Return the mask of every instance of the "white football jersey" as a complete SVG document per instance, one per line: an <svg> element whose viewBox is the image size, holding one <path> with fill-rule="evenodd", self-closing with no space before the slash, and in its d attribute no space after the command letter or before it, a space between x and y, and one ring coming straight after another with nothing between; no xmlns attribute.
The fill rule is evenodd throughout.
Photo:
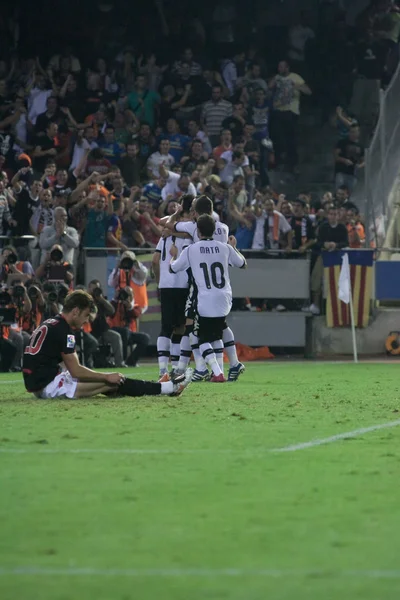
<svg viewBox="0 0 400 600"><path fill-rule="evenodd" d="M241 268L246 265L246 260L238 251L228 244L209 239L200 241L184 249L179 258L171 263L170 268L173 273L184 272L190 267L194 284L197 288L197 313L203 317L224 317L229 314L232 304L232 292L229 275L229 265Z"/></svg>
<svg viewBox="0 0 400 600"><path fill-rule="evenodd" d="M178 249L178 257L180 256L184 248L194 243L189 239L178 238L174 236L169 236L167 239L160 238L156 248L156 252L159 252L161 256L159 266L160 264L160 276L159 287L160 289L167 288L189 288L189 280L187 272L185 271L177 273L172 273L169 268L171 258L170 251L171 247L174 243Z"/></svg>
<svg viewBox="0 0 400 600"><path fill-rule="evenodd" d="M198 242L199 240L198 232L197 227L197 223L192 221L188 221L184 222L180 222L176 223L175 227L176 231L188 233L192 238L194 242ZM213 240L218 241L224 243L228 243L229 233L229 229L227 225L220 222L215 222L215 231L213 236Z"/></svg>

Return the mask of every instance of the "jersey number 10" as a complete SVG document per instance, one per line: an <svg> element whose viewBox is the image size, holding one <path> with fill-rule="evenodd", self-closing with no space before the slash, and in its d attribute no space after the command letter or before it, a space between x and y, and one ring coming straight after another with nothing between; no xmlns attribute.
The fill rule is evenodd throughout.
<svg viewBox="0 0 400 600"><path fill-rule="evenodd" d="M203 271L205 282L207 289L211 289L213 285L216 289L221 289L225 287L224 269L222 264L218 262L215 262L210 265L211 279L207 263L200 263L200 267ZM217 280L217 272L219 277L220 281Z"/></svg>

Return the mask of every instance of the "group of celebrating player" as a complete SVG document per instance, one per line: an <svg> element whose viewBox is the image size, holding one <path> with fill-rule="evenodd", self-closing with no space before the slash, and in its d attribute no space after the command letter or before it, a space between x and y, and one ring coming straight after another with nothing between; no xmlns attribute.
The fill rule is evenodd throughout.
<svg viewBox="0 0 400 600"><path fill-rule="evenodd" d="M75 349L75 330L79 330L88 320L95 310L93 299L87 292L81 290L69 293L61 314L44 322L32 335L24 355L23 373L26 389L40 398L53 398L58 397L79 398L103 394L110 396L180 395L191 381L225 382L223 363L224 347L230 363L228 381L236 381L245 368L238 360L232 330L227 326L226 319L232 304L232 293L229 275L229 266L246 268L246 260L236 248L236 239L229 235L227 226L215 220L212 201L205 195L195 199L190 195L183 195L178 212L163 219L164 233L160 240L153 258L153 269L159 286L161 305L161 331L157 344L160 378L158 383L131 379L119 373L100 373L80 365ZM195 359L195 370L188 368L192 351ZM169 360L173 369L168 373Z"/></svg>

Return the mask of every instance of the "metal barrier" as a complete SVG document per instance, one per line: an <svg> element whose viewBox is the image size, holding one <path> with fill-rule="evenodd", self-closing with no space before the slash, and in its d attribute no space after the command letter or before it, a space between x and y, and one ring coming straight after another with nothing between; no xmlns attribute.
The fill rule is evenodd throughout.
<svg viewBox="0 0 400 600"><path fill-rule="evenodd" d="M371 141L365 155L365 187L361 186L357 189L353 198L359 205L360 209L365 206L365 212L367 240L375 239L378 246L384 242L386 227L391 217L394 204L391 193L399 176L400 168L400 62L387 90L380 90L380 110L378 122Z"/></svg>
<svg viewBox="0 0 400 600"><path fill-rule="evenodd" d="M239 298L249 297L266 299L273 298L282 300L289 299L309 300L310 263L307 256L300 257L298 252L294 252L295 258L280 258L286 252L274 251L243 251L248 258L248 270L231 269L230 275L234 297ZM237 341L254 346L267 345L271 346L306 347L306 324L311 315L298 311L281 313L277 312L248 312L238 311L230 313L228 321L234 329ZM85 256L85 285L95 278L100 281L104 290L108 290L108 296L112 295L114 291L107 286L107 280L118 259L114 249L84 248ZM151 336L151 343L155 344L160 328L160 307L157 295L157 286L154 280L149 279L148 284L149 308L140 320L140 328ZM136 248L137 257L149 267L154 249L148 249L145 255L138 253L144 250Z"/></svg>

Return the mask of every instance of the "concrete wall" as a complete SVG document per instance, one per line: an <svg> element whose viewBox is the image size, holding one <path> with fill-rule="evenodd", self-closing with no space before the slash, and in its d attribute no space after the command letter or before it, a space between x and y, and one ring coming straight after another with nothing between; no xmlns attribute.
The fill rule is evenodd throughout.
<svg viewBox="0 0 400 600"><path fill-rule="evenodd" d="M396 308L381 308L376 310L369 326L364 329L356 329L357 348L360 355L385 354L385 340L391 331L400 331L400 309ZM312 328L312 346L313 350L316 355L330 356L337 355L350 355L353 353L351 332L351 328L327 328L325 324L325 317L318 317L313 319Z"/></svg>

